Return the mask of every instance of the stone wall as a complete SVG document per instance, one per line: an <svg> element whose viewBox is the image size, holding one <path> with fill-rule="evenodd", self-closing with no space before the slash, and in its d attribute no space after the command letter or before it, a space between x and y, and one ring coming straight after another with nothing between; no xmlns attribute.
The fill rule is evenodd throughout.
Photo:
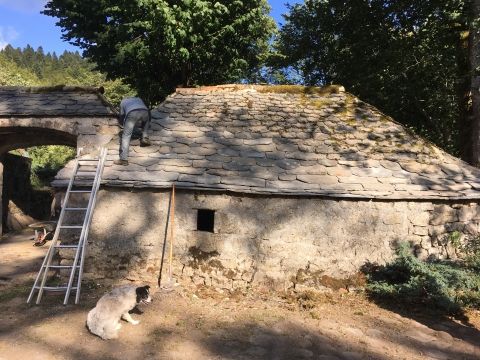
<svg viewBox="0 0 480 360"><path fill-rule="evenodd" d="M181 191L177 191L175 214L174 275L176 279L228 289L252 285L266 285L279 288L302 285L320 287L330 278L348 278L354 274L367 262L384 263L392 258L397 241L411 241L421 258L454 256L454 252L445 240L449 232L456 230L464 232L475 232L479 230L480 208L476 202L450 203L341 200L323 198L249 196ZM94 278L121 278L156 281L159 274L164 242L171 234L167 226L170 191L132 191L109 188L100 191L90 234L85 273ZM215 209L214 232L197 231L197 209ZM162 275L166 276L166 265Z"/></svg>

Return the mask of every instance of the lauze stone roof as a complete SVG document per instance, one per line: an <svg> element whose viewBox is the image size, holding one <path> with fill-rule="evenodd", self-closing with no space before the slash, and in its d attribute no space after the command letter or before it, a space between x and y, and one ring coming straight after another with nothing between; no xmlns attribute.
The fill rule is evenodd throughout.
<svg viewBox="0 0 480 360"><path fill-rule="evenodd" d="M0 117L7 117L24 116L35 117L58 116L72 116L76 117L83 116L108 116L115 115L115 111L102 96L103 89L87 87L63 86L41 87L12 87L0 87Z"/></svg>
<svg viewBox="0 0 480 360"><path fill-rule="evenodd" d="M457 199L480 198L479 170L451 156L419 137L414 135L375 108L346 93L342 87L308 88L293 86L265 86L226 85L222 86L179 89L152 112L151 137L153 147L132 146L130 150L130 165L125 167L112 165L108 160L104 173L104 183L109 185L143 187L170 187L174 182L178 188L225 190L243 193L303 195L392 199ZM118 138L111 143L109 160L118 158ZM66 172L58 174L58 179L65 178Z"/></svg>

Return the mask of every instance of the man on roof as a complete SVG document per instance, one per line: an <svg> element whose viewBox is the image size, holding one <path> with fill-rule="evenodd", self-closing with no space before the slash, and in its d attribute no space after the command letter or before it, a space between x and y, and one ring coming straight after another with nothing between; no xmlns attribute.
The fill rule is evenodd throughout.
<svg viewBox="0 0 480 360"><path fill-rule="evenodd" d="M137 97L130 97L122 100L120 107L120 123L123 124L123 131L121 139L119 159L113 162L117 165L128 165L128 158L130 142L135 127L137 126L142 128L142 134L140 142L140 146L150 146L151 143L148 137L148 131L150 123L150 111L142 100Z"/></svg>

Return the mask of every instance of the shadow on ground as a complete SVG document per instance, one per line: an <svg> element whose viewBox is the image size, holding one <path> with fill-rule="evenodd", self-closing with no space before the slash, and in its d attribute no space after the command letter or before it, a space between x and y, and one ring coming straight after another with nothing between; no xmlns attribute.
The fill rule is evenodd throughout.
<svg viewBox="0 0 480 360"><path fill-rule="evenodd" d="M454 338L460 339L469 343L474 346L478 346L480 342L480 331L470 322L468 317L463 311L453 316L441 311L441 310L429 308L420 304L406 304L396 301L381 298L371 296L370 300L380 307L389 311L400 315L403 317L411 319L431 329L438 331L447 333Z"/></svg>

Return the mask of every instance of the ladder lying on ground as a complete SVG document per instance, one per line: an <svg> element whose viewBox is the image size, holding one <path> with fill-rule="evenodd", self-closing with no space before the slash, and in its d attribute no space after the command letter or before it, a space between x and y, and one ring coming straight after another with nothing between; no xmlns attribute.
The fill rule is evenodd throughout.
<svg viewBox="0 0 480 360"><path fill-rule="evenodd" d="M30 303L34 296L36 290L38 290L36 304L39 304L44 291L61 292L65 292L63 305L67 304L72 290L76 292L75 300L75 304L78 304L79 300L85 253L89 230L90 225L96 200L97 192L99 188L104 165L107 152L107 148L101 148L97 158L80 158L80 150L74 164L73 172L68 185L55 232L49 248L37 276L26 303ZM57 285L53 286L46 285L48 278L48 273L52 271L59 271L62 269L70 270L69 280L66 285ZM52 264L53 256L61 249L69 249L75 251L74 261L71 265ZM70 195L76 193L83 194L89 196L87 207L69 207ZM82 215L83 223L74 225L64 225L65 214L73 212ZM59 237L64 230L71 231L80 231L80 235L75 235L75 243L70 243L64 244Z"/></svg>

